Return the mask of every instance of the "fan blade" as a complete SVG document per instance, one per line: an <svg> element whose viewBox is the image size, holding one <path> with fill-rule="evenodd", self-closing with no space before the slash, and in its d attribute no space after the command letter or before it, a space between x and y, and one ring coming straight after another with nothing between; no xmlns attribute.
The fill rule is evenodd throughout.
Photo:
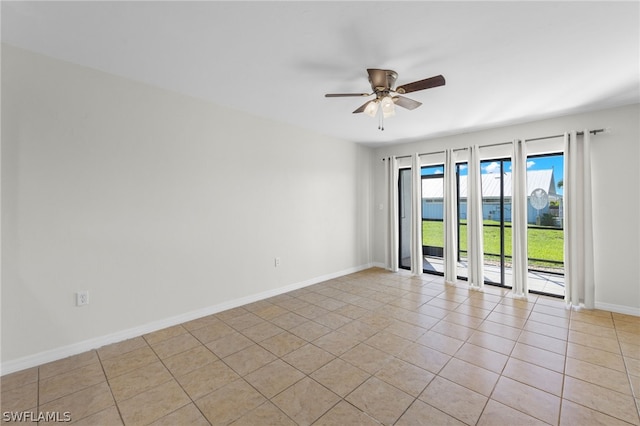
<svg viewBox="0 0 640 426"><path fill-rule="evenodd" d="M356 113L362 113L371 102L374 102L374 100L372 100L367 102L360 107L354 111L353 110L354 115Z"/></svg>
<svg viewBox="0 0 640 426"><path fill-rule="evenodd" d="M403 96L395 96L392 98L395 104L401 107L405 108L409 110L412 110L422 105L422 103Z"/></svg>
<svg viewBox="0 0 640 426"><path fill-rule="evenodd" d="M325 94L325 97L357 97L370 96L370 94L366 93L338 93L336 94Z"/></svg>
<svg viewBox="0 0 640 426"><path fill-rule="evenodd" d="M403 94L445 85L445 79L442 75L438 75L433 77L403 85L396 88L396 93Z"/></svg>
<svg viewBox="0 0 640 426"><path fill-rule="evenodd" d="M369 80L374 91L377 89L375 88L389 89L389 86L387 76L387 71L380 69L367 69L369 76Z"/></svg>

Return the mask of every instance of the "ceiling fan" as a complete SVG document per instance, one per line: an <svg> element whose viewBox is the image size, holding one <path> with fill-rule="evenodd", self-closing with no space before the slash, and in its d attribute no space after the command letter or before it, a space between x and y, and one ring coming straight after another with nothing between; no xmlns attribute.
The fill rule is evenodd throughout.
<svg viewBox="0 0 640 426"><path fill-rule="evenodd" d="M372 93L335 93L325 94L325 97L363 97L375 95L375 99L368 101L352 113L364 113L374 118L381 110L379 129L384 131L383 119L395 115L395 104L411 111L423 104L422 103L403 96L400 96L404 94L445 85L445 78L441 75L436 76L395 87L398 75L394 70L372 69L367 69L372 90Z"/></svg>

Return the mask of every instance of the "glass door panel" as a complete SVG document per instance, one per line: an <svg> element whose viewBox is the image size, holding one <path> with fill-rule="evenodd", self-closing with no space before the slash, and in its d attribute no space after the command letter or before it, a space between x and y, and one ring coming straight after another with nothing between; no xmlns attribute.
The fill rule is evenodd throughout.
<svg viewBox="0 0 640 426"><path fill-rule="evenodd" d="M405 269L411 269L410 246L410 238L411 186L411 169L399 169L399 210L398 214L399 222L399 267Z"/></svg>
<svg viewBox="0 0 640 426"><path fill-rule="evenodd" d="M468 169L467 163L460 163L456 165L456 177L458 224L458 260L457 277L467 279L468 277L467 239L467 174L468 176L467 167Z"/></svg>
<svg viewBox="0 0 640 426"><path fill-rule="evenodd" d="M528 282L530 291L559 296L564 296L565 292L564 281L564 248L563 205L564 159L562 153L527 157L529 166L527 173L527 179L528 201L527 205L528 227L527 237L528 243L528 260L529 278Z"/></svg>
<svg viewBox="0 0 640 426"><path fill-rule="evenodd" d="M444 227L443 223L444 211L443 199L444 185L444 165L426 166L421 168L422 182L422 219L423 271L440 274L444 274L444 262L443 258L444 250Z"/></svg>
<svg viewBox="0 0 640 426"><path fill-rule="evenodd" d="M483 231L484 247L484 270L486 283L507 286L511 285L511 173L511 162L506 159L481 161Z"/></svg>

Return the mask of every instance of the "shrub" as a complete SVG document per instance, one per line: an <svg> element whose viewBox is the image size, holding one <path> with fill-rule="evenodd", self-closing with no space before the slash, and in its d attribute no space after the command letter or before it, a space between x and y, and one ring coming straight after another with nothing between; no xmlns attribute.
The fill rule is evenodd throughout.
<svg viewBox="0 0 640 426"><path fill-rule="evenodd" d="M554 221L554 216L548 213L544 213L541 218L540 223L541 226L554 226L555 222Z"/></svg>

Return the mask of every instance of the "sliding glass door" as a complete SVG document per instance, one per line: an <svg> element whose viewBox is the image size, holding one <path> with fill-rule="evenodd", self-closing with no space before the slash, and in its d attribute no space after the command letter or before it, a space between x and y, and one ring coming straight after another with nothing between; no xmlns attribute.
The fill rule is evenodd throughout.
<svg viewBox="0 0 640 426"><path fill-rule="evenodd" d="M564 235L562 219L563 205L563 154L529 156L527 161L528 249L529 291L564 296L564 268L563 259ZM482 161L481 166L485 283L508 287L512 287L512 217L511 188L512 164L509 158ZM422 251L424 272L442 275L444 271L443 253L444 249L443 203L444 185L443 165L421 167L422 221ZM411 168L399 170L399 266L409 270L411 266L410 235L411 217ZM458 227L458 277L465 280L468 276L467 263L467 163L456 164Z"/></svg>
<svg viewBox="0 0 640 426"><path fill-rule="evenodd" d="M427 166L421 168L422 238L423 272L443 274L444 270L443 258L444 242L443 213L443 195L444 185L443 165ZM399 259L400 268L411 269L410 239L411 181L411 169L399 169L399 244L400 248Z"/></svg>
<svg viewBox="0 0 640 426"><path fill-rule="evenodd" d="M532 292L564 297L564 233L562 220L563 208L563 155L559 153L545 155L529 156L527 161L528 255L528 288ZM512 287L512 243L511 162L509 158L481 161L485 284ZM467 279L467 164L457 164L458 192L458 218L459 258L458 277Z"/></svg>

